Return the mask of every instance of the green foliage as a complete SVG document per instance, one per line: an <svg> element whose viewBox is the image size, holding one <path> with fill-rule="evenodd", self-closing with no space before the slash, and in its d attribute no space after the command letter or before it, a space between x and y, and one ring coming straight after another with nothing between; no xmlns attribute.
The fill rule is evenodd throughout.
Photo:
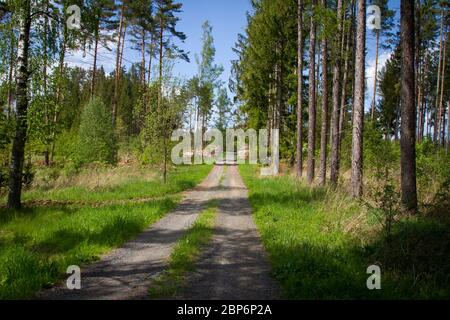
<svg viewBox="0 0 450 320"><path fill-rule="evenodd" d="M387 243L384 231L379 229L379 224L373 222L373 211L367 212L361 204L350 199L346 196L323 188L311 188L290 177L266 178L258 177L258 167L246 165L238 168L250 191L249 195L258 228L272 265L274 277L280 282L284 299L444 299L450 296L450 264L447 257L450 244L448 217L442 221L424 217L414 218L404 218L392 225L390 244ZM374 264L382 264L382 290L368 290L366 286L367 274L367 267ZM389 186L383 193L382 198L386 205L392 206L389 215L395 213L395 198L397 193Z"/></svg>
<svg viewBox="0 0 450 320"><path fill-rule="evenodd" d="M156 221L172 209L181 198L176 194L196 185L209 173L211 166L195 166L190 167L182 167L171 173L173 177L167 185L161 184L159 175L153 181L131 180L118 186L95 191L73 187L25 192L25 199L72 200L73 204L62 205L36 206L15 212L0 207L0 299L15 299L32 298L36 292L57 282L65 275L66 269L69 265L81 265L96 261L99 257L124 243ZM118 199L136 199L144 196L147 201L137 203L137 201L119 202ZM101 205L88 201L112 201ZM122 173L127 178L130 169L126 168ZM54 178L60 173L53 171ZM105 171L105 177L108 178L109 171ZM157 197L152 200L148 198L153 196Z"/></svg>
<svg viewBox="0 0 450 320"><path fill-rule="evenodd" d="M385 138L380 130L376 128L372 122L366 122L364 134L364 165L368 173L369 171L377 177L386 176L395 169L399 168L398 158L400 157L398 145Z"/></svg>
<svg viewBox="0 0 450 320"><path fill-rule="evenodd" d="M174 207L175 203L172 199L165 198L141 204L133 204L95 208L79 208L73 207L28 209L21 213L8 213L0 209L0 276L0 299L18 299L29 298L41 288L53 284L61 276L65 274L66 268L70 265L79 265L95 261L103 254L120 245L157 220Z"/></svg>
<svg viewBox="0 0 450 320"><path fill-rule="evenodd" d="M79 164L85 164L95 162L114 164L117 162L117 143L111 118L111 114L104 104L99 98L95 97L86 105L82 113L76 157Z"/></svg>

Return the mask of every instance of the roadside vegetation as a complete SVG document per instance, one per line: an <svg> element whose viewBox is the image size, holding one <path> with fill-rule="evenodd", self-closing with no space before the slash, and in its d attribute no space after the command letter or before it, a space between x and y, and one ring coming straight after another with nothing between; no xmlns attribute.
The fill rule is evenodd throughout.
<svg viewBox="0 0 450 320"><path fill-rule="evenodd" d="M172 254L167 268L163 273L154 280L149 290L150 297L155 299L174 298L182 289L185 284L187 273L195 271L195 264L200 254L203 247L210 241L213 234L214 227L214 223L217 213L217 202L211 201L208 209L201 213L198 219L194 224L178 242Z"/></svg>
<svg viewBox="0 0 450 320"><path fill-rule="evenodd" d="M450 262L448 258L450 243L448 211L433 212L413 217L397 216L393 224L390 239L386 239L383 226L379 221L379 212L341 192L336 192L328 187L312 187L288 174L275 178L260 178L257 166L244 165L240 167L240 172L250 191L249 195L254 211L254 216L264 244L269 254L273 269L273 276L280 282L284 297L290 299L359 299L363 298L426 299L448 298L450 294ZM370 265L380 265L382 290L367 290L366 282L370 275L365 272Z"/></svg>
<svg viewBox="0 0 450 320"><path fill-rule="evenodd" d="M98 172L92 176L101 180L113 176L123 182L120 186L106 184L100 189L89 189L88 184L77 188L67 185L63 188L55 187L47 191L30 191L30 199L39 192L41 196L35 199L84 200L108 200L157 196L157 199L150 199L140 202L132 202L94 206L86 204L53 205L25 207L19 211L14 211L4 208L0 209L0 299L17 299L30 297L40 289L55 284L65 272L68 265L82 265L98 260L100 256L121 245L155 222L174 207L181 198L178 192L194 186L208 174L212 166L192 166L173 169L169 174L174 177L166 184L162 184L162 172L154 170L152 174L127 177L128 170L104 170L103 175ZM75 181L86 177L74 177ZM136 171L144 170L135 168Z"/></svg>

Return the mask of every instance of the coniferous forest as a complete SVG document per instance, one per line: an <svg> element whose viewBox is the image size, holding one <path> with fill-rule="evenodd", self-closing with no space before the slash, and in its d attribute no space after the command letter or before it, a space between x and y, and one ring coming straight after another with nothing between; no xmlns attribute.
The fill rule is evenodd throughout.
<svg viewBox="0 0 450 320"><path fill-rule="evenodd" d="M201 32L200 47L194 47L187 31L180 27L185 16L184 7L194 0L0 0L0 299L97 299L308 299L450 299L450 1L437 0L245 0L248 7L240 34L234 35L233 60L223 61L216 45L226 37L215 29L216 20L187 21ZM280 169L277 177L262 177L258 168L263 165L237 164L176 165L172 162L175 130L206 132L213 128L220 130L279 130ZM142 271L119 279L104 271L105 283L89 273L92 268L114 270L120 266ZM64 291L69 266L80 266L82 287ZM129 250L129 260L114 256L116 248L128 248L147 231L143 250ZM194 74L179 74L179 63L194 65ZM154 261L166 261L157 272L149 267ZM220 0L211 0L212 5L203 9L209 13ZM217 267L224 254L228 260L222 268ZM209 290L228 294L212 296ZM212 140L203 139L202 148Z"/></svg>

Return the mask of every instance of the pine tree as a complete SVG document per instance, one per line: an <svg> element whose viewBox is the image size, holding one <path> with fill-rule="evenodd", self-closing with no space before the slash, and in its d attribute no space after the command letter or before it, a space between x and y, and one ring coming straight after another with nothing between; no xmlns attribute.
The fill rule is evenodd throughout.
<svg viewBox="0 0 450 320"><path fill-rule="evenodd" d="M366 5L364 0L357 0L357 24L356 35L357 39L356 44L356 56L355 65L356 69L355 80L355 94L353 110L353 125L352 148L352 174L351 178L352 192L353 197L358 198L362 196L363 192L363 140L364 118L365 74L365 55L366 25Z"/></svg>
<svg viewBox="0 0 450 320"><path fill-rule="evenodd" d="M340 49L341 45L339 39L341 38L337 36L334 46L334 55L333 78L332 103L333 105L331 119L331 142L330 165L330 182L333 186L337 186L339 171L339 116L340 102L339 98L340 92L340 78L341 68ZM343 7L342 0L338 0L336 16L337 18L337 33L341 35L342 29L342 15Z"/></svg>
<svg viewBox="0 0 450 320"><path fill-rule="evenodd" d="M401 104L402 108L401 115L401 178L402 200L403 206L407 213L413 214L417 212L416 164L416 152L415 148L416 124L415 91L415 67L414 18L414 0L401 0L401 35L402 57L401 96Z"/></svg>
<svg viewBox="0 0 450 320"><path fill-rule="evenodd" d="M297 87L297 139L297 176L302 178L303 172L303 63L304 48L303 29L303 0L298 0L297 25Z"/></svg>
<svg viewBox="0 0 450 320"><path fill-rule="evenodd" d="M309 109L308 113L309 117L308 132L308 149L307 172L307 180L309 184L313 183L315 172L315 153L316 131L316 82L315 69L316 49L315 51L316 43L316 22L315 20L316 18L314 14L316 9L317 1L313 0L311 4L310 33L309 62Z"/></svg>

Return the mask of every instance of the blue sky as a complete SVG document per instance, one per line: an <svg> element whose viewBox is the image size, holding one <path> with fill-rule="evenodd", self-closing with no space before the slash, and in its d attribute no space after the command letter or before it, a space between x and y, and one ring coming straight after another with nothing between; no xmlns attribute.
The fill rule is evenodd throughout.
<svg viewBox="0 0 450 320"><path fill-rule="evenodd" d="M175 65L174 71L176 75L186 78L191 77L197 73L197 66L195 62L195 54L199 53L201 49L202 23L208 20L212 26L216 50L216 63L223 65L224 69L222 80L228 85L231 69L231 60L237 58L232 50L238 34L244 32L246 25L246 12L251 10L250 0L179 0L183 5L182 12L178 15L181 19L177 28L188 36L185 43L180 45L185 51L190 52L191 63L180 61ZM372 33L368 29L367 39L366 77L367 79L366 108L368 108L372 99L374 67L375 61L375 39ZM114 50L110 53L105 49L100 49L99 56L99 65L103 65L107 72L113 72L115 59ZM91 67L93 58L89 53L84 57L78 52L68 59L72 65L79 65L85 67ZM136 62L140 61L139 53L127 48L125 58L129 61L124 63L128 66L130 61ZM379 71L390 56L390 52L380 51L379 60ZM399 20L400 5L399 0L389 0L389 7L397 11L397 23Z"/></svg>

